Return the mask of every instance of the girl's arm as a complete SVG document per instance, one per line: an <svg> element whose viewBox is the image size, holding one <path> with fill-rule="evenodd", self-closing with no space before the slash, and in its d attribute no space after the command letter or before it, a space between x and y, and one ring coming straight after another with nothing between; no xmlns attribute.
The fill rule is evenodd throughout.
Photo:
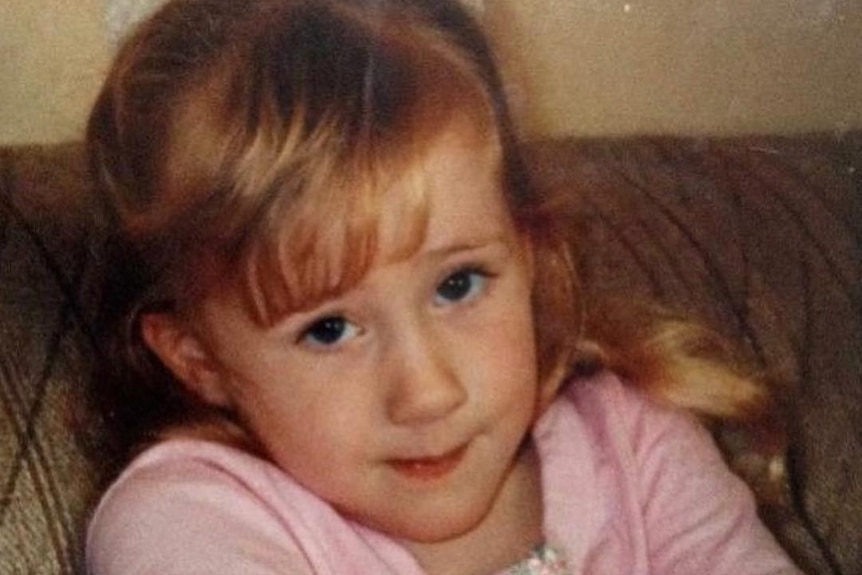
<svg viewBox="0 0 862 575"><path fill-rule="evenodd" d="M109 492L101 504L90 526L87 548L87 567L90 575L202 575L233 574L254 575L307 575L311 573L298 550L287 545L283 527L249 489L225 473L194 460L173 461L127 474Z"/></svg>

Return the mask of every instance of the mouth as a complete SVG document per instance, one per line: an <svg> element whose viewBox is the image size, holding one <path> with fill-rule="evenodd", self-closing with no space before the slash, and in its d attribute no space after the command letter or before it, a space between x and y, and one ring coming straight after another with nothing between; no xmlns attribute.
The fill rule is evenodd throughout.
<svg viewBox="0 0 862 575"><path fill-rule="evenodd" d="M438 457L431 457L396 459L388 460L388 464L399 474L410 479L424 481L433 481L444 477L455 471L464 458L469 444L465 444L455 449Z"/></svg>

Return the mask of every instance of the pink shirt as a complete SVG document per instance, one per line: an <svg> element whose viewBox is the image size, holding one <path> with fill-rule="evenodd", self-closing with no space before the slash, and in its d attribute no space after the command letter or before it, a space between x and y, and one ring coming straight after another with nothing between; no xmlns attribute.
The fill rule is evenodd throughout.
<svg viewBox="0 0 862 575"><path fill-rule="evenodd" d="M759 521L750 491L725 465L709 434L687 415L659 407L609 374L572 383L541 418L533 432L541 463L546 541L563 553L574 574L631 575L800 574ZM422 575L422 570L410 554L394 540L339 516L332 508L268 462L222 445L195 440L171 440L153 447L136 459L105 495L91 523L88 540L88 568L94 575L301 574Z"/></svg>

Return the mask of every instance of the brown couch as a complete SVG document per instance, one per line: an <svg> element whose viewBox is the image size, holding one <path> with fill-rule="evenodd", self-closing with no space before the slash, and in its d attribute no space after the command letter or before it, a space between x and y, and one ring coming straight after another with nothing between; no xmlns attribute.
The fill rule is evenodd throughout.
<svg viewBox="0 0 862 575"><path fill-rule="evenodd" d="M862 574L862 134L853 134L724 139L648 138L548 141L531 145L530 153L537 176L547 185L562 186L579 199L571 224L581 231L582 269L589 291L653 296L696 315L744 343L776 380L776 395L786 417L789 445L783 459L770 458L752 446L746 433L723 426L715 431L732 464L742 471L763 498L763 516L800 565L811 574ZM68 574L81 572L81 537L86 518L108 466L99 454L100 424L87 416L81 400L99 353L91 339L92 321L99 304L105 230L89 190L79 143L65 145L0 149L0 460L0 574ZM764 476L781 472L785 471L781 489L764 491Z"/></svg>

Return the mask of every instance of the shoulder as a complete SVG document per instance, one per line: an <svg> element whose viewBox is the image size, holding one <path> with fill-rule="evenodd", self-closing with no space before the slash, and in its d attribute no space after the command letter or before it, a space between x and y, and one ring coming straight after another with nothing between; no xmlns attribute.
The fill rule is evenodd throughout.
<svg viewBox="0 0 862 575"><path fill-rule="evenodd" d="M569 411L582 420L584 426L603 440L626 443L635 453L646 453L660 447L668 441L687 437L698 443L704 442L712 444L710 435L693 414L687 411L662 404L610 372L603 372L592 377L571 380L563 389L551 410Z"/></svg>
<svg viewBox="0 0 862 575"><path fill-rule="evenodd" d="M617 523L615 532L627 532L631 556L646 556L650 565L659 573L797 573L758 518L754 498L745 484L729 470L709 431L693 415L677 408L665 407L609 373L591 378L572 381L552 406L553 410L569 419L576 419L587 432L595 454L597 475L606 485L608 499L615 511L609 514Z"/></svg>
<svg viewBox="0 0 862 575"><path fill-rule="evenodd" d="M700 430L688 415L663 408L610 372L568 382L537 424L535 434L542 462L547 500L554 502L554 507L546 510L549 525L554 525L554 537L564 543L569 557L582 562L594 561L590 565L597 571L639 571L633 567L648 556L645 535L649 529L645 509L652 507L654 494L651 485L661 474L655 461L676 459L667 455L681 437L687 441L690 433L699 434ZM570 525L578 525L577 534L570 530Z"/></svg>
<svg viewBox="0 0 862 575"><path fill-rule="evenodd" d="M591 455L597 469L614 478L612 483L648 507L657 502L657 492L669 493L682 486L702 485L705 489L715 487L715 479L720 477L723 488L738 493L748 490L729 470L711 434L691 412L659 403L611 373L603 373L593 377L574 380L568 384L540 422L545 427L558 429L557 436L571 437L576 436L589 443Z"/></svg>
<svg viewBox="0 0 862 575"><path fill-rule="evenodd" d="M222 445L195 440L176 440L157 445L135 459L105 494L93 517L88 531L87 558L90 571L98 574L176 572L178 563L184 573L224 572L226 568L249 573L298 573L300 551L295 539L288 535L285 517L317 503L267 462Z"/></svg>

